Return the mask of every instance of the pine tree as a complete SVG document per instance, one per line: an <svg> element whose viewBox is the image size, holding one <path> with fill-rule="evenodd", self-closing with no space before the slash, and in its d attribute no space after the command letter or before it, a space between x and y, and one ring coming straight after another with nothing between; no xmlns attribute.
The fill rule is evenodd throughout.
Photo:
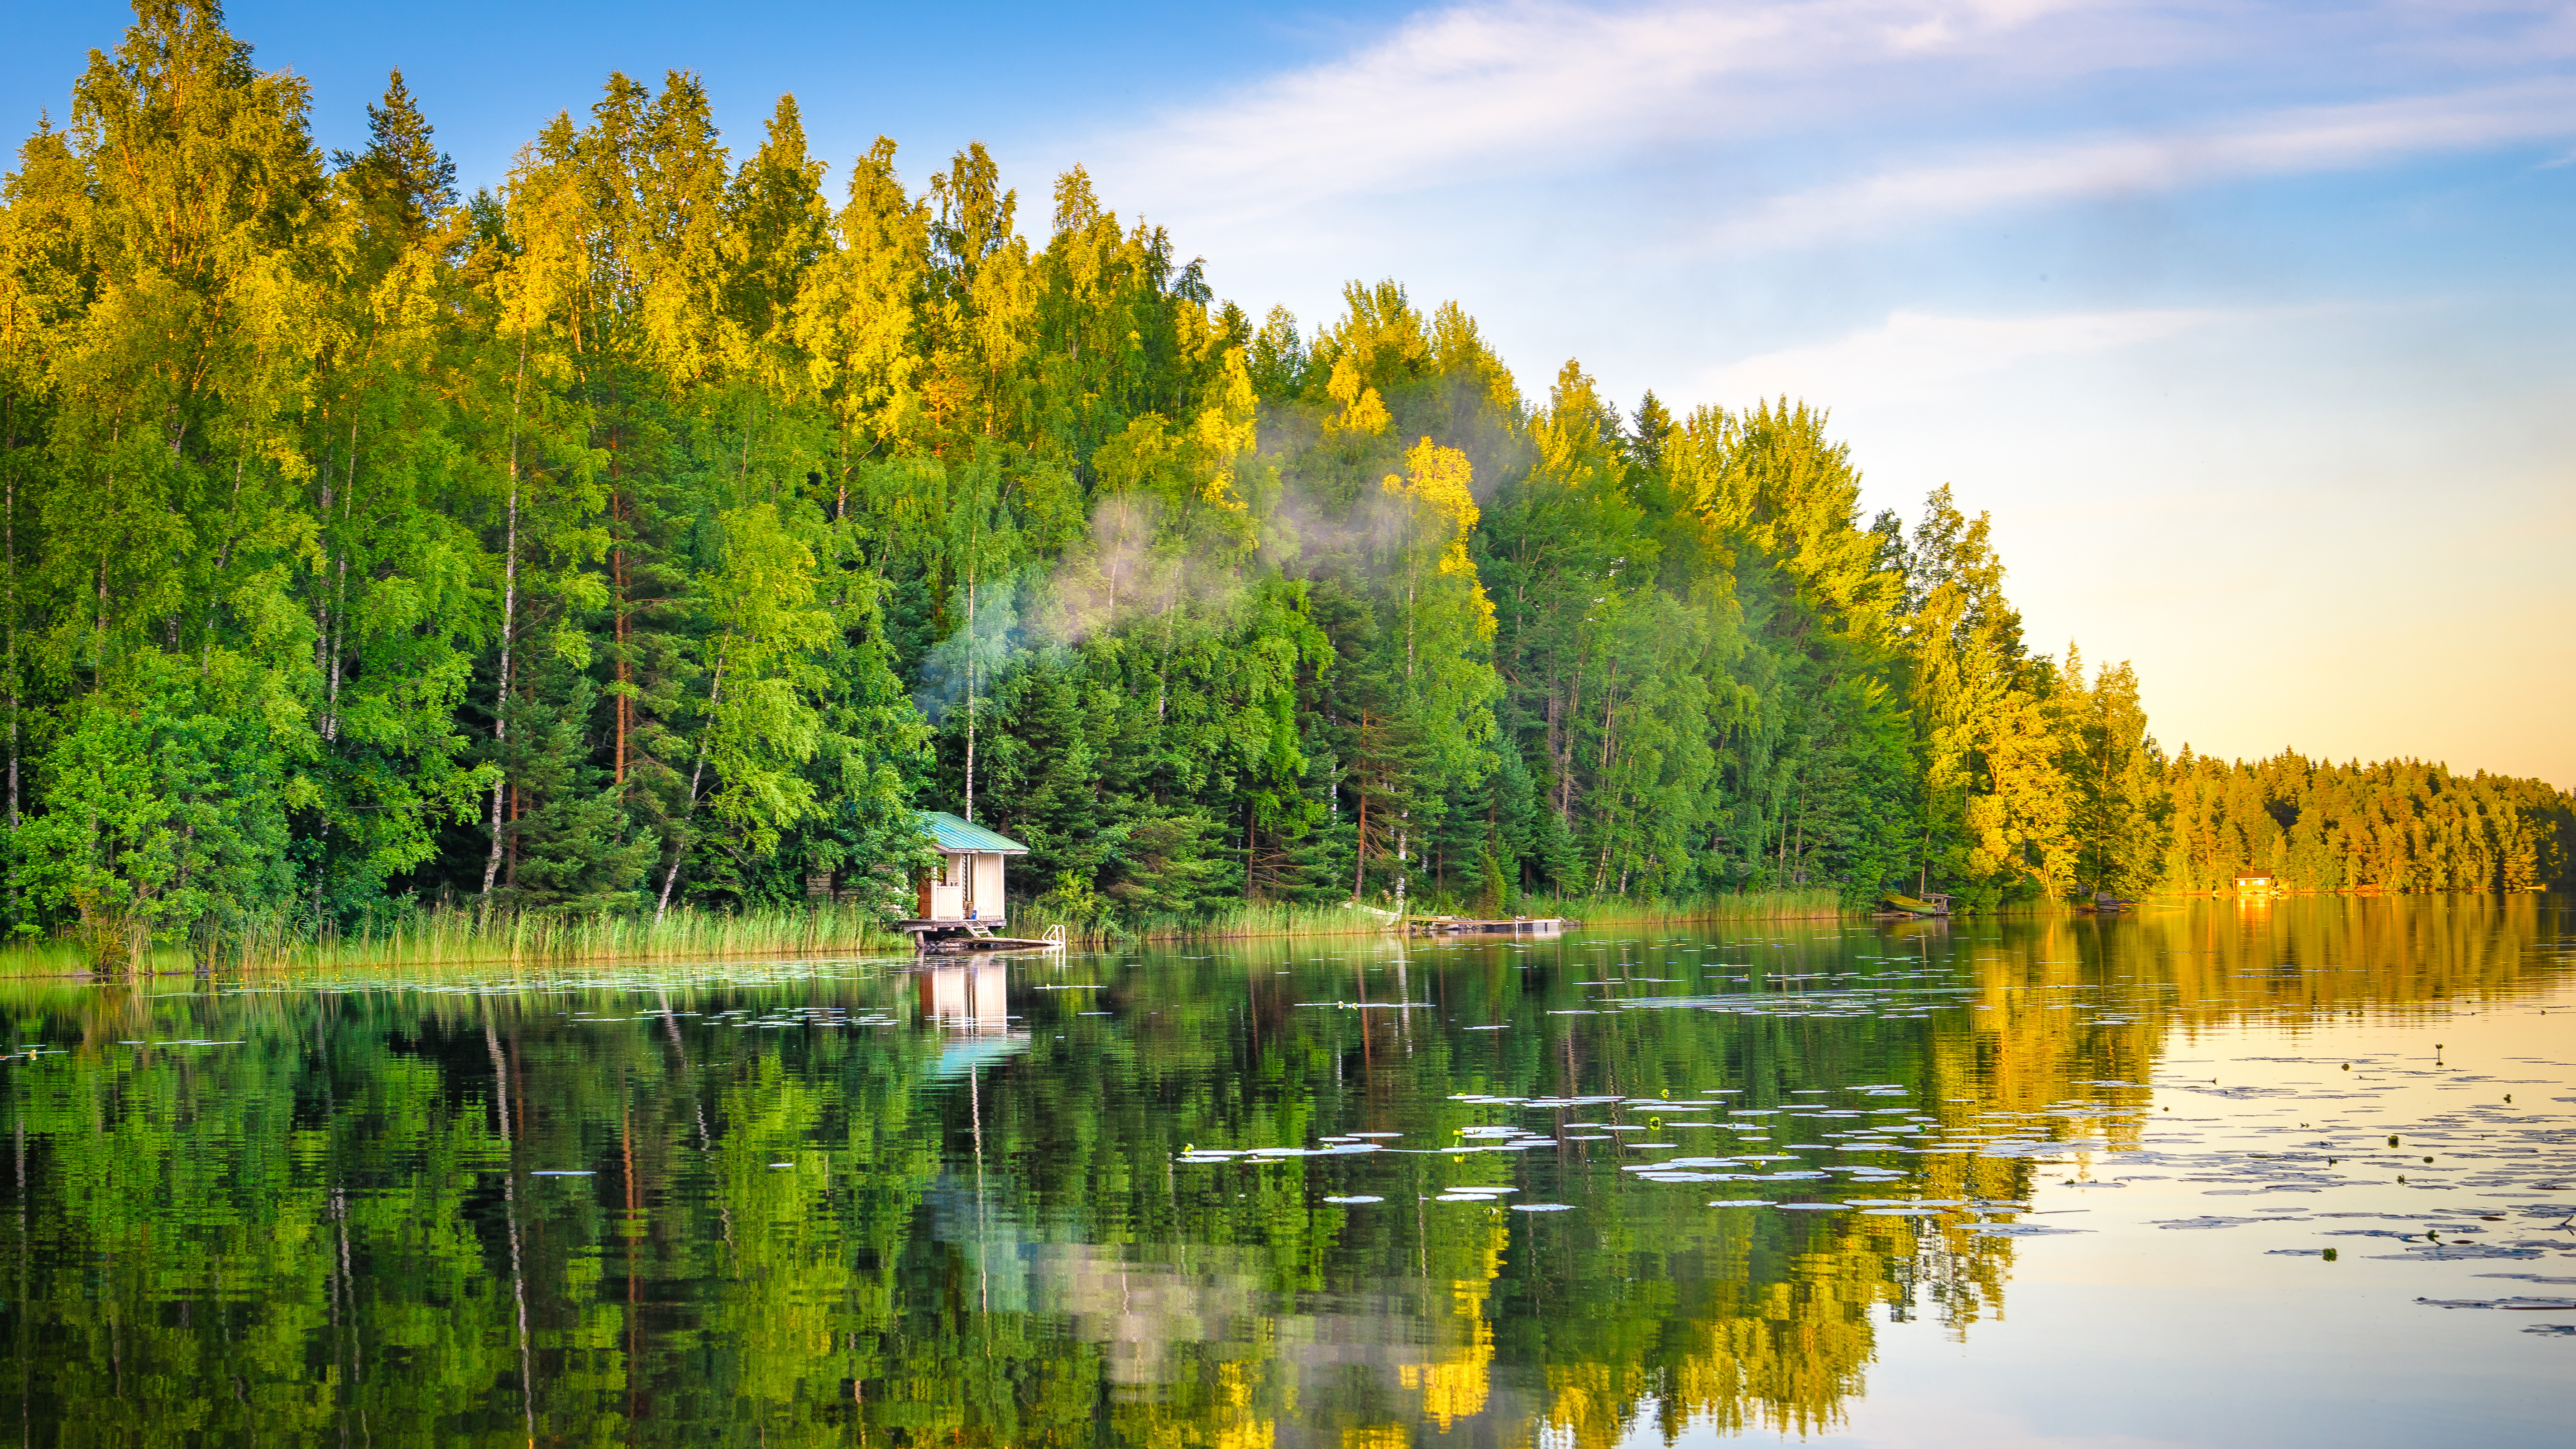
<svg viewBox="0 0 2576 1449"><path fill-rule="evenodd" d="M435 146L432 128L411 97L399 68L394 68L381 102L367 105L370 141L363 153L332 152L331 167L345 178L369 227L401 246L418 242L458 203L454 161Z"/></svg>

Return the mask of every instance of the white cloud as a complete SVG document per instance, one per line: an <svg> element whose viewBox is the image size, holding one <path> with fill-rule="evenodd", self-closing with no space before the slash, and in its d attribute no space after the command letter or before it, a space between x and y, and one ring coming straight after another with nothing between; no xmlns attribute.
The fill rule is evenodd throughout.
<svg viewBox="0 0 2576 1449"><path fill-rule="evenodd" d="M1711 370L1700 379L1703 397L1734 407L1781 393L1851 408L1950 396L1965 382L2035 359L2106 353L2172 338L2252 314L2211 309L2141 309L2015 317L1952 316L1911 310L1894 311L1881 326L1826 343L1762 354Z"/></svg>
<svg viewBox="0 0 2576 1449"><path fill-rule="evenodd" d="M2082 0L1771 0L1747 5L1653 4L1594 9L1547 2L1458 7L1421 13L1378 42L1328 63L1273 78L1215 103L1172 114L1152 129L1108 139L1094 170L1134 179L1209 213L1270 212L1332 196L1390 192L1437 180L1511 172L1539 158L1558 163L1598 148L1722 129L1750 133L1775 123L1755 92L1762 82L1961 52L2080 5Z"/></svg>
<svg viewBox="0 0 2576 1449"><path fill-rule="evenodd" d="M1202 229L1258 231L1321 203L1378 201L1453 182L1510 183L1593 173L1659 147L1759 170L1788 145L1875 132L1881 154L1917 151L1927 138L2065 133L2049 108L2087 113L2089 81L2114 84L2093 116L2141 108L2131 130L1874 173L1772 198L1715 236L1725 245L1764 245L2050 198L2185 187L2208 179L2366 165L2379 160L2576 133L2576 80L2558 73L2576 39L2569 3L2422 6L2398 0L2327 10L2171 0L1764 0L1583 6L1544 0L1431 9L1333 61L1278 75L1079 148L1112 193ZM2370 97L2351 103L2243 112L2245 96Z"/></svg>
<svg viewBox="0 0 2576 1449"><path fill-rule="evenodd" d="M1891 229L2006 207L2075 198L2169 191L2213 181L2348 169L2423 156L2576 135L2576 79L2554 79L2468 93L2300 109L2163 135L2058 142L1997 152L1968 161L1885 171L1851 182L1779 197L1717 230L1713 239L1730 250L1774 248L1825 240L1858 240Z"/></svg>

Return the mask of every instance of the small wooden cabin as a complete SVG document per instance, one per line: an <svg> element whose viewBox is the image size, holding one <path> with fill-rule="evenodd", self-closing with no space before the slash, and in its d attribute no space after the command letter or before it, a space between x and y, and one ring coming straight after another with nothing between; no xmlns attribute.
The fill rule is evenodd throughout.
<svg viewBox="0 0 2576 1449"><path fill-rule="evenodd" d="M926 924L998 927L1006 921L1004 857L1027 853L1026 846L946 812L919 811L915 814L940 855L937 870L924 873L917 886L917 920Z"/></svg>
<svg viewBox="0 0 2576 1449"><path fill-rule="evenodd" d="M2277 881L2273 872L2267 869L2249 868L2237 873L2234 879L2235 890L2240 895L2269 895L2277 890Z"/></svg>

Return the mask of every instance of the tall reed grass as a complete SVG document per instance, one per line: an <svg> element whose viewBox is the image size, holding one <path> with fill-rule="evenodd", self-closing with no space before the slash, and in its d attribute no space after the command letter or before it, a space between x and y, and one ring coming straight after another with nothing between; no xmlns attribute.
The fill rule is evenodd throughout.
<svg viewBox="0 0 2576 1449"><path fill-rule="evenodd" d="M1534 916L1560 915L1582 920L1588 926L1668 924L1747 920L1839 919L1859 913L1834 890L1817 888L1789 888L1666 899L1633 899L1624 897L1525 899L1515 913Z"/></svg>
<svg viewBox="0 0 2576 1449"><path fill-rule="evenodd" d="M677 908L657 919L639 913L585 917L444 909L425 910L373 929L315 937L309 930L257 925L198 950L161 945L133 965L138 974L209 971L231 974L330 967L430 967L505 964L566 964L910 952L910 940L858 907L818 906L764 909L732 914ZM47 942L0 951L0 976L46 976L88 973L96 960L90 951L73 942Z"/></svg>
<svg viewBox="0 0 2576 1449"><path fill-rule="evenodd" d="M637 913L578 917L441 908L418 912L369 929L316 936L291 924L254 925L208 948L158 947L116 970L150 975L210 971L231 975L306 969L571 964L910 952L911 940L857 907L825 906L759 909L735 914L676 908L659 919ZM1073 944L1371 935L1398 928L1393 911L1337 904L1251 903L1202 914L1157 916L1120 922L1052 920L1040 909L1022 908L1010 929L1032 933L1063 923ZM1513 908L1515 916L1569 918L1594 927L1744 920L1835 918L1849 913L1831 890L1785 890L1667 900L1526 897ZM61 977L93 974L98 968L93 948L74 941L47 941L0 949L0 977Z"/></svg>
<svg viewBox="0 0 2576 1449"><path fill-rule="evenodd" d="M1372 934L1397 928L1399 919L1393 911L1338 903L1306 905L1252 902L1208 914L1152 916L1128 922L1056 921L1041 911L1023 912L1022 924L1065 924L1070 939L1079 943ZM1836 892L1822 889L1790 889L1658 900L1611 897L1522 897L1509 913L1516 917L1573 919L1587 926L1670 924L1724 920L1837 919L1853 913ZM1432 913L1418 908L1408 914L1417 919Z"/></svg>

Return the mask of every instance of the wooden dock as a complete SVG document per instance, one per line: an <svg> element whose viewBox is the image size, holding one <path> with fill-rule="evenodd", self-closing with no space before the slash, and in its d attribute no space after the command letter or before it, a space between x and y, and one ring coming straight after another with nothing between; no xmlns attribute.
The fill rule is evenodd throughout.
<svg viewBox="0 0 2576 1449"><path fill-rule="evenodd" d="M947 920L914 919L895 922L895 928L912 935L917 954L936 954L1065 949L1067 941L1063 925L1050 926L1044 938L1024 938L996 935L986 923Z"/></svg>
<svg viewBox="0 0 2576 1449"><path fill-rule="evenodd" d="M1413 918L1406 923L1409 934L1429 936L1464 935L1554 935L1582 924L1570 918L1539 918L1479 919L1444 916Z"/></svg>

